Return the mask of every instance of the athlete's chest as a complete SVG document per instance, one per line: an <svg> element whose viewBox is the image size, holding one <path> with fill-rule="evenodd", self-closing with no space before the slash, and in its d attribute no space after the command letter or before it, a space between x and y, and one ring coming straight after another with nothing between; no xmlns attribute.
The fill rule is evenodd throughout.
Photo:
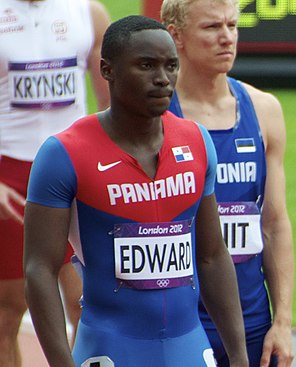
<svg viewBox="0 0 296 367"><path fill-rule="evenodd" d="M221 99L215 103L202 103L196 100L188 100L179 98L179 102L182 107L182 111L184 118L191 120L200 122L204 126L209 130L223 130L232 128L235 126L237 115L237 102L234 96L230 95L226 97Z"/></svg>
<svg viewBox="0 0 296 367"><path fill-rule="evenodd" d="M2 50L0 58L1 63L17 61L26 61L45 60L50 57L62 57L68 54L72 56L76 56L79 50L89 47L89 25L83 23L83 14L79 15L79 11L69 10L67 6L68 1L63 2L65 5L52 1L37 2L38 4L25 1L21 2L17 2L17 6L12 2L4 1L0 6L0 46Z"/></svg>
<svg viewBox="0 0 296 367"><path fill-rule="evenodd" d="M151 214L151 207L154 207L155 214L165 212L167 216L173 217L198 201L202 195L206 178L207 162L205 147L201 136L187 134L180 139L179 134L165 134L164 141L157 158L155 174L153 178L150 177L137 159L116 146L104 135L100 135L100 144L90 142L86 139L82 150L73 149L73 144L67 148L77 176L77 198L82 202L103 211L118 215L127 215L131 217L139 211L144 212L148 207Z"/></svg>
<svg viewBox="0 0 296 367"><path fill-rule="evenodd" d="M189 143L181 146L177 144L172 146L165 144L159 152L154 170L156 175L152 178L148 175L145 168L137 159L122 151L109 149L99 149L92 153L91 159L89 157L83 162L80 157L79 162L74 159L75 170L78 172L78 192L77 196L80 200L98 208L109 211L123 210L141 208L152 205L161 206L168 205L173 201L181 203L188 200L193 203L202 193L205 180L205 161L198 155L194 146Z"/></svg>

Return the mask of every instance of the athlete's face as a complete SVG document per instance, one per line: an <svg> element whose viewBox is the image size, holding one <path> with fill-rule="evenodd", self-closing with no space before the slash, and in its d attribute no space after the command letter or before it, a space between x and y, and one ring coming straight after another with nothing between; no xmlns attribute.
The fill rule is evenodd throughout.
<svg viewBox="0 0 296 367"><path fill-rule="evenodd" d="M231 68L235 59L238 36L237 26L238 16L238 11L234 0L197 0L190 5L186 14L186 26L182 29L177 31L176 36L176 43L181 55L191 63L199 70L206 73L211 71L220 73L228 72Z"/></svg>
<svg viewBox="0 0 296 367"><path fill-rule="evenodd" d="M178 63L177 54L174 42L169 33L163 30L146 30L133 33L129 42L122 54L118 56L118 61L113 65L112 96L112 102L115 101L125 108L134 113L149 117L153 117L161 115L168 109L173 91L176 83L178 68Z"/></svg>

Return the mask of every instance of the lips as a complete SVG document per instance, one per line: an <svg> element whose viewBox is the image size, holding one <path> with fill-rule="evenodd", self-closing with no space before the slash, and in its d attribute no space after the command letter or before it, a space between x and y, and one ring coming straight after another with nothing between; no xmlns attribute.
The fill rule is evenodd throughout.
<svg viewBox="0 0 296 367"><path fill-rule="evenodd" d="M221 56L227 55L225 56L233 56L233 51L227 50L223 51L222 51L217 54Z"/></svg>
<svg viewBox="0 0 296 367"><path fill-rule="evenodd" d="M163 98L171 98L173 93L173 91L169 90L171 91L161 91L157 90L159 91L155 91L148 93L149 97L162 99Z"/></svg>

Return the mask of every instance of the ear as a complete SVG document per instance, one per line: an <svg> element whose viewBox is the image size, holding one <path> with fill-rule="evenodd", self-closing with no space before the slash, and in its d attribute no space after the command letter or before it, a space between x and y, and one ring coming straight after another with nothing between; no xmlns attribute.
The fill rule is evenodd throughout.
<svg viewBox="0 0 296 367"><path fill-rule="evenodd" d="M182 30L174 25L175 24L169 24L167 27L168 30L174 40L175 44L178 50L183 48L183 37Z"/></svg>
<svg viewBox="0 0 296 367"><path fill-rule="evenodd" d="M109 82L113 80L112 65L111 67L110 61L104 60L106 59L101 59L100 64L100 71L103 78Z"/></svg>

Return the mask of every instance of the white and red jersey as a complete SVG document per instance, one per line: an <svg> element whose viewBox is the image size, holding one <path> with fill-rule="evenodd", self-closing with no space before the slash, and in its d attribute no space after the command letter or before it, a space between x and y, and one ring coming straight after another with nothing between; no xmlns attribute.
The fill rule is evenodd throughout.
<svg viewBox="0 0 296 367"><path fill-rule="evenodd" d="M76 120L86 114L86 95L84 81L84 74L87 67L87 59L94 40L92 22L88 0L46 0L34 2L14 0L0 0L0 113L1 117L0 130L0 154L21 160L32 161L39 147L47 137L63 130L68 127Z"/></svg>

